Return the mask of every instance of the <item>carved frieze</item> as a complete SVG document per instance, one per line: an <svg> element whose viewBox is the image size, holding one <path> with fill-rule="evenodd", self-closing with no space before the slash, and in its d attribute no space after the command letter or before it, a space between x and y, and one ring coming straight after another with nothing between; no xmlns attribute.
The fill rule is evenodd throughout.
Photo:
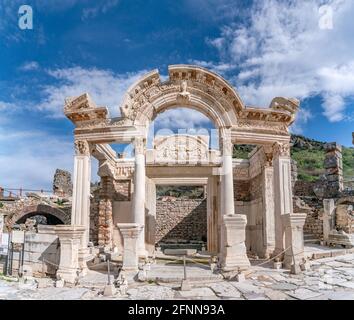
<svg viewBox="0 0 354 320"><path fill-rule="evenodd" d="M284 122L278 122L262 120L253 120L241 118L239 118L238 121L237 126L238 128L243 130L244 131L248 131L269 132L277 134L286 135L288 134L288 127L286 123Z"/></svg>
<svg viewBox="0 0 354 320"><path fill-rule="evenodd" d="M197 136L179 135L174 135L176 136L160 137L155 140L155 162L181 162L185 163L194 162L201 162L208 161L209 157L209 150L207 141L208 137Z"/></svg>

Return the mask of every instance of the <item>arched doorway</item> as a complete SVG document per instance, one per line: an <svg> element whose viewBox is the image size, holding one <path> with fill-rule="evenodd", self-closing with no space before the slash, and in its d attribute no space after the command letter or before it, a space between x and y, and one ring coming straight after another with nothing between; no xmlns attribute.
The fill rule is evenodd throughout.
<svg viewBox="0 0 354 320"><path fill-rule="evenodd" d="M39 217L37 221L40 224L54 225L59 224L70 224L70 214L58 208L49 205L43 204L37 204L35 205L31 205L25 206L16 212L10 215L6 220L6 225L8 230L11 230L15 224L20 224L25 223L27 218Z"/></svg>

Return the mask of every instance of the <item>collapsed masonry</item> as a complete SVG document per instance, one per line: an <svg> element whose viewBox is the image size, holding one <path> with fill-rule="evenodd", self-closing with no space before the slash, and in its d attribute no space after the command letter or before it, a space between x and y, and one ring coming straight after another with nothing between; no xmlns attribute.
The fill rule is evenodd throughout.
<svg viewBox="0 0 354 320"><path fill-rule="evenodd" d="M297 181L294 188L294 212L306 212L307 215L304 227L305 239L308 238L308 242L318 242L322 241L327 244L341 244L347 246L351 246L349 239L352 236L344 236L344 234L351 234L352 230L352 207L354 203L354 197L348 192L344 192L342 153L342 147L335 142L331 143L326 143L324 147L325 153L324 165L325 173L316 183ZM330 242L328 237L330 232L333 234ZM329 222L328 217L331 217Z"/></svg>

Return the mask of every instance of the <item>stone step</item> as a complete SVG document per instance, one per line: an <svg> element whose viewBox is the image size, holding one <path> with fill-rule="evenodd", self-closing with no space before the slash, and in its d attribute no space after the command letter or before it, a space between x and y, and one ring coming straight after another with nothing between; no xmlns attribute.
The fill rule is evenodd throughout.
<svg viewBox="0 0 354 320"><path fill-rule="evenodd" d="M320 240L318 239L307 239L303 241L305 242L303 243L308 244L320 244Z"/></svg>
<svg viewBox="0 0 354 320"><path fill-rule="evenodd" d="M320 239L315 235L311 233L304 233L304 243L307 244L320 244Z"/></svg>

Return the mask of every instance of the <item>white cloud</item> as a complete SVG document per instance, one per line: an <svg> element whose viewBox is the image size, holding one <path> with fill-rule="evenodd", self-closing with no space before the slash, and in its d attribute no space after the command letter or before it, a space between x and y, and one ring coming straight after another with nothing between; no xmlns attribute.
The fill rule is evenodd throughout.
<svg viewBox="0 0 354 320"><path fill-rule="evenodd" d="M30 61L28 62L27 62L20 66L20 70L25 71L32 71L37 70L39 69L39 65L38 62L34 61Z"/></svg>
<svg viewBox="0 0 354 320"><path fill-rule="evenodd" d="M345 101L354 97L354 39L352 33L354 29L354 1L332 0L326 2L333 10L333 30L320 29L319 24L321 17L319 9L324 2L319 0L288 0L284 1L276 0L261 1L257 0L250 10L249 19L234 23L222 28L220 36L214 39L207 39L207 42L218 50L220 55L220 65L229 64L233 66L230 70L218 70L225 74L237 88L243 100L248 104L267 107L274 96L288 96L302 99L320 94L323 98L324 115L331 121L339 121L345 118L346 108ZM215 63L213 69L217 70ZM234 72L236 66L238 72Z"/></svg>
<svg viewBox="0 0 354 320"><path fill-rule="evenodd" d="M0 129L0 142L1 146L0 153L0 167L1 187L20 189L18 188L37 190L52 190L52 183L55 170L59 168L72 172L74 161L74 150L73 137L58 136L51 135L50 133L38 130L27 131L15 130L12 128L11 132L6 128ZM97 162L92 157L91 181L97 181Z"/></svg>
<svg viewBox="0 0 354 320"><path fill-rule="evenodd" d="M86 92L89 93L98 106L107 106L112 117L119 115L119 107L124 94L128 87L141 77L146 71L142 71L133 73L116 74L108 70L102 70L94 68L88 69L80 67L67 68L48 71L49 75L56 79L56 83L44 86L41 93L43 98L38 108L43 111L48 111L54 117L64 117L63 108L65 98L80 95Z"/></svg>
<svg viewBox="0 0 354 320"><path fill-rule="evenodd" d="M107 12L117 6L119 2L119 0L105 0L97 3L96 6L83 9L82 16L82 20L85 20L91 18L95 18L98 14L102 13L103 14L107 13Z"/></svg>
<svg viewBox="0 0 354 320"><path fill-rule="evenodd" d="M65 138L52 136L46 132L38 131L17 131L12 128L10 135L6 129L0 130L0 136L6 137L6 139L1 139L0 164L1 187L14 188L51 189L52 179L56 168L63 168L71 171L73 164L73 142Z"/></svg>
<svg viewBox="0 0 354 320"><path fill-rule="evenodd" d="M160 130L170 130L175 131L181 129L188 129L186 130L195 129L209 127L213 125L210 119L201 113L197 111L186 108L178 108L176 109L168 110L158 115L158 116L153 123L155 131Z"/></svg>
<svg viewBox="0 0 354 320"><path fill-rule="evenodd" d="M291 127L290 126L290 131L295 134L302 134L303 132L303 126L306 125L309 120L313 117L312 113L308 110L304 109L300 109L298 113L295 121Z"/></svg>
<svg viewBox="0 0 354 320"><path fill-rule="evenodd" d="M344 119L344 115L343 111L345 110L345 102L342 96L338 95L339 94L331 95L330 94L324 96L324 101L323 105L324 111L324 115L328 118L330 122L335 122L340 121Z"/></svg>

